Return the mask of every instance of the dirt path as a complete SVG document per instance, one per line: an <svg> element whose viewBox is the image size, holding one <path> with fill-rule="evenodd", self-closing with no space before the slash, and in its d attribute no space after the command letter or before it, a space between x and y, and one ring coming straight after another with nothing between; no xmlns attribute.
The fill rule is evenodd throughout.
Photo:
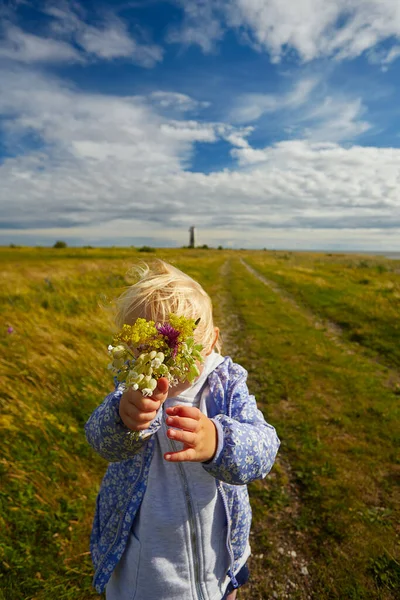
<svg viewBox="0 0 400 600"><path fill-rule="evenodd" d="M238 595L238 600L310 600L312 596L312 584L308 568L308 559L303 550L306 544L305 534L297 531L294 524L300 513L299 493L292 474L290 464L281 450L271 473L264 479L251 484L249 489L253 510L253 522L250 540L252 552L249 562L251 573L251 580ZM230 261L225 261L220 270L221 287L217 297L220 312L219 319L223 333L223 353L235 357L238 350L237 340L242 337L244 330L240 317L232 310L226 280L229 275ZM280 508L265 506L263 511L263 494L267 500L271 488L277 489L287 497L286 507Z"/></svg>
<svg viewBox="0 0 400 600"><path fill-rule="evenodd" d="M337 346L345 353L349 355L353 355L358 352L362 352L365 360L369 360L374 369L379 369L384 380L384 384L391 389L397 389L400 384L400 372L384 363L378 355L372 357L366 353L366 348L356 342L347 340L343 338L343 332L340 326L336 323L327 319L323 319L318 316L310 309L303 305L298 303L288 292L250 266L245 260L241 258L240 262L250 273L280 297L283 301L288 303L304 316L315 329L322 330L328 339Z"/></svg>

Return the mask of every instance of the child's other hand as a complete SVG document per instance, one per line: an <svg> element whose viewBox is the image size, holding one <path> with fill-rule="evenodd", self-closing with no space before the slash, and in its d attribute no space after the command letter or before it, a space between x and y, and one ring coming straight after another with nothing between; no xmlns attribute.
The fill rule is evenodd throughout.
<svg viewBox="0 0 400 600"><path fill-rule="evenodd" d="M167 425L173 427L167 430L167 434L169 438L183 443L185 448L177 452L164 454L164 458L171 462L187 461L200 462L210 461L214 456L216 451L218 438L216 428L212 420L210 419L197 408L184 406L176 406L165 409L168 416L166 420Z"/></svg>
<svg viewBox="0 0 400 600"><path fill-rule="evenodd" d="M139 390L135 391L130 388L123 393L120 400L119 411L120 416L124 424L130 429L136 431L147 429L150 425L151 421L155 418L157 411L162 403L166 400L168 394L169 380L163 377L158 380L157 387L151 397L144 397Z"/></svg>

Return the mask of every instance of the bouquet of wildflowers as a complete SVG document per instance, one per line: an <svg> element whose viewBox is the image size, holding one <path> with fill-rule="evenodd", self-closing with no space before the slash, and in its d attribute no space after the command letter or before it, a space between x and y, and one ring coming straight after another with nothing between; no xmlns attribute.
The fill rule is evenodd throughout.
<svg viewBox="0 0 400 600"><path fill-rule="evenodd" d="M124 324L120 332L114 336L113 343L107 347L112 360L108 367L115 375L116 381L126 384L126 388L130 388L141 391L144 396L151 396L157 385L157 380L161 377L166 377L172 386L188 380L191 384L200 373L196 361L203 362L201 353L203 346L194 342L194 331L200 319L196 320L171 314L166 322L161 323L138 318L132 326Z"/></svg>

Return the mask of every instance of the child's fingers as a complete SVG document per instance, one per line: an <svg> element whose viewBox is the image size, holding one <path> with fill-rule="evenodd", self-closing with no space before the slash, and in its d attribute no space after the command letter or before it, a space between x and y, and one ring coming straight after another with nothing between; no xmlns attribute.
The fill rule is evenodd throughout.
<svg viewBox="0 0 400 600"><path fill-rule="evenodd" d="M140 431L145 430L149 428L151 424L151 421L138 425L136 424L134 428L136 431Z"/></svg>
<svg viewBox="0 0 400 600"><path fill-rule="evenodd" d="M140 411L134 406L130 406L126 411L127 416L134 421L138 423L142 423L147 422L153 420L156 416L157 412L156 410L144 412Z"/></svg>
<svg viewBox="0 0 400 600"><path fill-rule="evenodd" d="M161 377L157 382L157 387L154 391L153 397L156 396L162 396L168 393L169 386L169 382L167 378L165 377Z"/></svg>
<svg viewBox="0 0 400 600"><path fill-rule="evenodd" d="M168 429L167 432L168 437L177 441L182 442L190 446L194 445L194 444L196 440L196 436L194 433L177 429Z"/></svg>
<svg viewBox="0 0 400 600"><path fill-rule="evenodd" d="M153 392L151 398L154 400L160 401L162 403L166 400L168 393L169 383L168 379L164 378L160 378L157 383L157 386Z"/></svg>
<svg viewBox="0 0 400 600"><path fill-rule="evenodd" d="M192 418L176 417L169 417L165 420L168 426L180 429L191 432L195 432L198 431L199 425L199 421Z"/></svg>
<svg viewBox="0 0 400 600"><path fill-rule="evenodd" d="M136 400L130 404L133 409L141 413L152 412L157 410L160 406L160 400L155 400L149 397L145 397L141 395L134 399Z"/></svg>
<svg viewBox="0 0 400 600"><path fill-rule="evenodd" d="M164 458L168 461L171 462L194 461L196 460L196 452L193 448L189 448L178 452L164 454Z"/></svg>
<svg viewBox="0 0 400 600"><path fill-rule="evenodd" d="M120 404L123 404L132 406L136 406L141 412L145 412L159 409L160 404L159 400L148 397L143 396L141 392L137 390L135 391L131 388L127 389L121 397Z"/></svg>
<svg viewBox="0 0 400 600"><path fill-rule="evenodd" d="M166 413L171 416L175 416L186 417L192 419L199 420L202 414L202 413L198 408L181 405L170 407L166 409Z"/></svg>
<svg viewBox="0 0 400 600"><path fill-rule="evenodd" d="M134 419L130 418L128 415L124 415L123 421L126 426L130 429L134 431L138 431L147 429L151 426L151 421L147 421L145 422L139 423Z"/></svg>

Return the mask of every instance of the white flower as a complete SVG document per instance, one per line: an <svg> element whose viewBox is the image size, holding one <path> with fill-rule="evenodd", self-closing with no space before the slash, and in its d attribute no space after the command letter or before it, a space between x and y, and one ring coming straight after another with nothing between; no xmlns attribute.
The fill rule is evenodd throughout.
<svg viewBox="0 0 400 600"><path fill-rule="evenodd" d="M144 385L152 390L154 390L157 386L157 380L148 375L149 376L144 377L143 380L143 385Z"/></svg>
<svg viewBox="0 0 400 600"><path fill-rule="evenodd" d="M116 369L120 369L124 364L124 360L123 358L115 359L115 357L113 361L113 365Z"/></svg>
<svg viewBox="0 0 400 600"><path fill-rule="evenodd" d="M114 359L119 359L123 357L125 355L126 351L124 347L125 346L120 345L115 347L114 347L112 351L112 356L113 354Z"/></svg>
<svg viewBox="0 0 400 600"><path fill-rule="evenodd" d="M151 396L153 392L154 391L149 388L145 388L141 390L142 395L145 396Z"/></svg>

